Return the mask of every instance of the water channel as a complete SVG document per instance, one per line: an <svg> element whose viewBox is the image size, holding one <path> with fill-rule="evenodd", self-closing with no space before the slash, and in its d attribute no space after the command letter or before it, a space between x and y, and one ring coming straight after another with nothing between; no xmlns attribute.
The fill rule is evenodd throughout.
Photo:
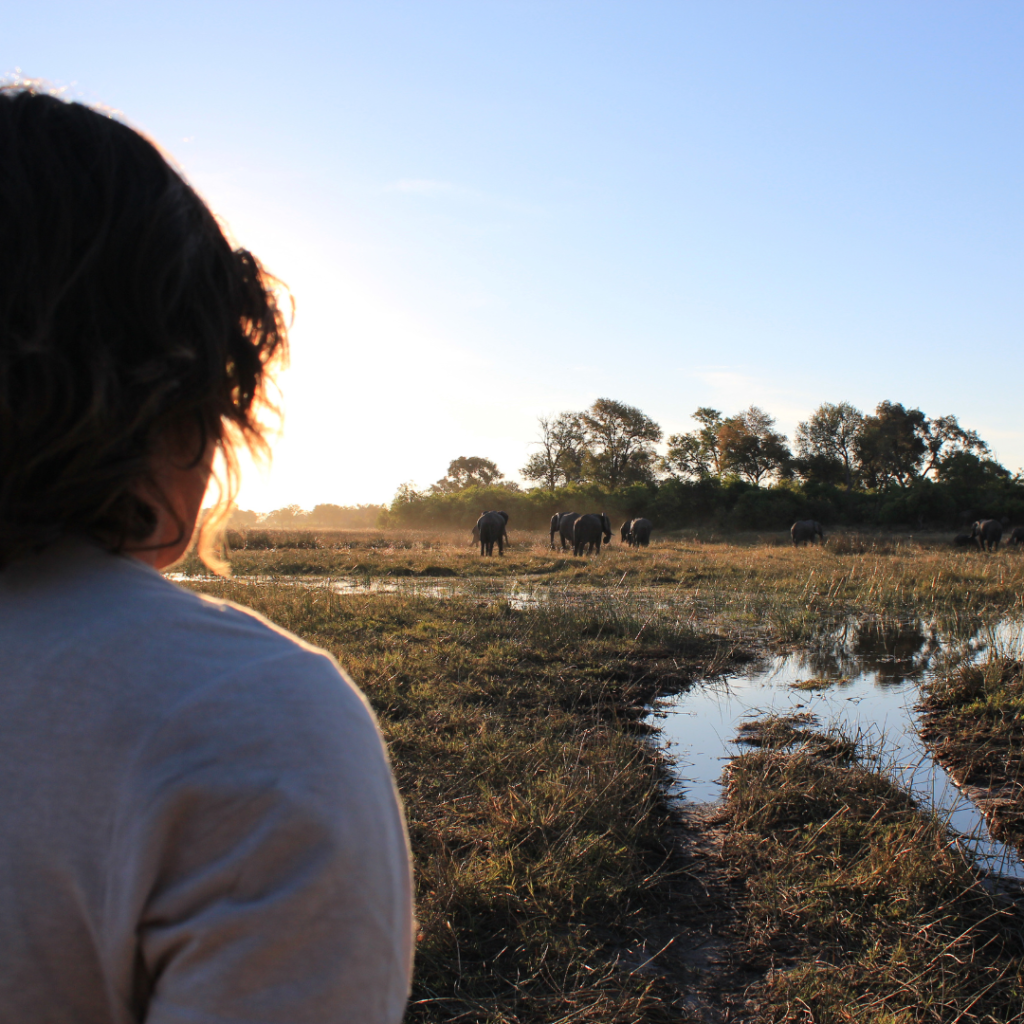
<svg viewBox="0 0 1024 1024"><path fill-rule="evenodd" d="M769 658L735 674L700 683L656 705L650 714L678 771L673 796L687 803L713 803L721 799L723 767L742 749L735 740L742 724L764 714L811 714L820 728L834 727L855 738L925 805L931 803L983 871L1024 880L1024 867L1014 851L993 839L978 808L957 788L943 768L934 762L919 737L917 708L922 686L947 658L974 660L992 649L1019 658L1024 650L1024 621L1008 618L987 626L976 622L939 624L918 619L883 619L867 616L822 623L812 641L799 651ZM596 605L591 588L549 586L534 580L497 580L378 578L276 579L272 582L327 587L338 593L400 593L440 599L465 596L507 600L512 607ZM642 620L694 621L695 598L674 588L602 588L599 602L606 614Z"/></svg>
<svg viewBox="0 0 1024 1024"><path fill-rule="evenodd" d="M865 618L824 626L816 643L799 652L772 657L743 672L696 687L660 703L655 711L663 740L678 769L674 795L685 802L712 803L721 799L723 767L743 746L736 741L739 726L764 714L811 715L820 727L835 727L857 740L925 806L931 803L981 869L1003 876L1024 880L1024 866L1012 849L993 839L978 808L958 789L944 769L934 761L918 735L920 688L946 658L974 660L991 649L1020 657L1024 623L1007 619L966 636L943 634L934 624L919 620L884 620Z"/></svg>

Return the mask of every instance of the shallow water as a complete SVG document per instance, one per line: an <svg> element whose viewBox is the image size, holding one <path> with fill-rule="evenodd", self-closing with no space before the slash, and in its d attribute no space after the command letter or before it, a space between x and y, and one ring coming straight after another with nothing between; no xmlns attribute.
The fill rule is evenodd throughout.
<svg viewBox="0 0 1024 1024"><path fill-rule="evenodd" d="M990 837L981 813L932 759L917 734L920 688L947 658L976 659L992 647L1019 658L1024 650L1024 621L1006 618L987 628L974 619L935 622L864 617L821 623L815 637L800 651L768 659L740 673L700 684L668 700L660 701L652 713L663 742L676 761L678 779L672 794L689 803L714 803L722 797L722 767L744 748L735 742L738 727L763 713L811 713L822 727L837 726L876 754L879 762L924 802L930 802L948 822L980 867L1000 875L1024 879L1024 867L1013 851ZM439 599L462 597L506 600L515 609L550 605L595 609L595 587L553 584L543 577L491 579L456 577L267 577L266 583L328 587L336 593L395 593ZM600 607L609 614L678 621L690 619L701 602L692 593L677 586L623 587L600 587ZM792 685L813 678L826 685L810 691ZM263 582L260 577L238 577L239 581Z"/></svg>
<svg viewBox="0 0 1024 1024"><path fill-rule="evenodd" d="M944 658L976 658L993 646L1010 653L1021 651L1022 623L1008 619L968 635L942 632L925 621L848 620L823 632L820 642L807 650L773 658L723 680L710 681L660 703L654 713L664 742L677 765L678 781L673 794L690 803L716 802L722 795L723 765L746 747L735 742L740 725L765 713L814 715L821 726L836 726L874 752L882 766L945 818L981 868L1000 875L1024 879L1024 867L1013 850L991 838L981 812L960 792L945 771L932 759L918 735L920 689ZM793 686L811 679L821 682L821 689L804 690Z"/></svg>

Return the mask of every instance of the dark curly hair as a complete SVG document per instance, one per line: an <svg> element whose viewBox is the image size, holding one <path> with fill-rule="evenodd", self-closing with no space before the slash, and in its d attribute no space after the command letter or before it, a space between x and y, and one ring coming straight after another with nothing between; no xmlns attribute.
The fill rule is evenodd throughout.
<svg viewBox="0 0 1024 1024"><path fill-rule="evenodd" d="M286 330L275 295L276 283L247 250L232 248L210 210L152 143L113 117L30 86L0 87L0 567L67 534L88 535L114 552L146 543L157 521L153 507L138 494L159 492L151 471L152 455L169 438L186 440L197 464L214 446L223 454L230 497L237 477L235 454L239 442L255 451L267 449L259 411L266 405L270 366L286 358Z"/></svg>

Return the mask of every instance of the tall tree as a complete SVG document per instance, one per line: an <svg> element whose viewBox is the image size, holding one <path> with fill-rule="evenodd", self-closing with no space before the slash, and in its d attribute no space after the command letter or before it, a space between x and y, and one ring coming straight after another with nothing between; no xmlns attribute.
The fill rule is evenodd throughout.
<svg viewBox="0 0 1024 1024"><path fill-rule="evenodd" d="M584 458L586 453L586 433L580 413L564 412L554 418L542 417L537 418L541 428L540 440L534 442L540 449L531 455L521 472L526 479L540 481L550 490L562 484L576 483L582 479Z"/></svg>
<svg viewBox="0 0 1024 1024"><path fill-rule="evenodd" d="M975 431L962 429L954 415L949 415L926 420L921 434L926 447L926 462L923 471L924 475L933 474L938 477L941 465L954 454L963 453L972 454L979 458L989 453L989 446Z"/></svg>
<svg viewBox="0 0 1024 1024"><path fill-rule="evenodd" d="M835 476L841 475L847 487L851 486L853 466L856 460L855 443L863 425L864 415L849 403L844 401L837 404L822 403L807 421L799 423L795 435L797 452L806 474L825 478L834 475L828 471L830 466L835 468Z"/></svg>
<svg viewBox="0 0 1024 1024"><path fill-rule="evenodd" d="M723 473L735 473L755 484L772 475L786 469L792 457L785 436L774 429L775 421L768 413L753 404L748 409L724 421L718 431L719 449Z"/></svg>
<svg viewBox="0 0 1024 1024"><path fill-rule="evenodd" d="M875 415L865 417L854 445L862 475L868 487L885 487L894 481L903 487L918 474L926 452L927 419L920 409L906 409L902 404L885 401L877 405Z"/></svg>
<svg viewBox="0 0 1024 1024"><path fill-rule="evenodd" d="M707 407L700 407L692 416L700 425L698 429L682 434L674 434L668 437L668 451L661 463L667 472L686 478L705 479L719 476L721 472L718 432L723 422L722 414L717 410Z"/></svg>
<svg viewBox="0 0 1024 1024"><path fill-rule="evenodd" d="M611 489L631 483L653 480L653 467L656 457L654 445L662 439L661 427L638 408L606 398L599 398L582 416L588 443L585 470L588 477Z"/></svg>
<svg viewBox="0 0 1024 1024"><path fill-rule="evenodd" d="M503 475L493 461L480 457L459 457L449 463L447 474L433 485L431 490L438 493L452 493L473 486L488 486L503 479Z"/></svg>

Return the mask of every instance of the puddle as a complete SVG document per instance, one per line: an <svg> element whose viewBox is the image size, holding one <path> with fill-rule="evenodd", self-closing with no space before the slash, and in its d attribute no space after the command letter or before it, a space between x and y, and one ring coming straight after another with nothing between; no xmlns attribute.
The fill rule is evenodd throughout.
<svg viewBox="0 0 1024 1024"><path fill-rule="evenodd" d="M976 658L993 645L1005 650L1021 650L1024 624L1006 619L989 630L939 629L930 623L865 620L844 623L826 632L814 648L769 660L725 680L707 683L659 704L656 714L664 743L677 762L678 781L673 794L690 803L714 803L722 797L721 778L724 764L744 748L734 741L740 725L764 713L813 715L821 726L836 725L877 753L878 761L922 801L929 801L951 826L981 868L1003 876L1024 879L1024 867L1013 850L991 838L981 812L957 788L945 771L933 760L918 735L920 688L945 657Z"/></svg>

